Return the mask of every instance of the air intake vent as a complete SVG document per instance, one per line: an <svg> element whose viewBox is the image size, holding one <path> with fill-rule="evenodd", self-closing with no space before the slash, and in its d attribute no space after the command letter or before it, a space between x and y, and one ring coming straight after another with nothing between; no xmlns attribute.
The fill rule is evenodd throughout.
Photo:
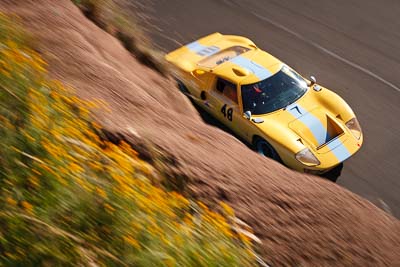
<svg viewBox="0 0 400 267"><path fill-rule="evenodd" d="M238 76L245 76L249 75L249 71L243 68L235 67L232 68L232 69L234 73Z"/></svg>
<svg viewBox="0 0 400 267"><path fill-rule="evenodd" d="M325 144L329 142L344 133L340 126L335 122L328 116L326 116L327 129L326 136Z"/></svg>

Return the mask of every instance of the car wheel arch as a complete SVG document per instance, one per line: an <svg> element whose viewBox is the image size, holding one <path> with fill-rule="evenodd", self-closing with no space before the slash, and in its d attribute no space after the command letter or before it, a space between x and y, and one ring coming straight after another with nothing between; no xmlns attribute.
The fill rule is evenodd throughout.
<svg viewBox="0 0 400 267"><path fill-rule="evenodd" d="M258 135L253 135L252 139L252 143L253 147L256 151L256 152L262 154L258 151L257 144L257 143L261 141L265 142L267 146L269 146L272 150L272 154L276 154L273 156L271 156L269 157L281 163L283 162L278 152L274 147L274 146L269 143L266 139Z"/></svg>
<svg viewBox="0 0 400 267"><path fill-rule="evenodd" d="M182 93L186 94L190 94L190 93L187 87L181 80L177 79L176 80L178 87L178 88Z"/></svg>

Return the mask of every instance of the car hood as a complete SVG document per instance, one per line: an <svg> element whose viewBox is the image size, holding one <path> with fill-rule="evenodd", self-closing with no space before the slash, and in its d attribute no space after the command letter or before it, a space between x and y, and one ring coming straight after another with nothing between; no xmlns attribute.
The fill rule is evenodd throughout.
<svg viewBox="0 0 400 267"><path fill-rule="evenodd" d="M288 165L297 163L292 155L297 153L305 148L309 148L321 163L315 168L324 169L329 169L344 161L356 153L361 148L363 141L363 134L357 139L351 131L346 127L345 123L354 118L355 114L346 102L338 95L324 87L311 87L307 91L300 99L283 109L267 114L256 116L262 119L259 123L253 121L261 132L260 134L268 140L278 151L283 157Z"/></svg>
<svg viewBox="0 0 400 267"><path fill-rule="evenodd" d="M272 139L283 145L287 145L287 148L295 152L300 150L305 146L309 148L317 154L324 154L332 151L340 146L348 146L344 144L349 138L349 132L345 126L344 122L337 112L328 107L316 97L316 93L310 90L302 98L283 109L270 114L258 116L262 118L264 122L257 126Z"/></svg>
<svg viewBox="0 0 400 267"><path fill-rule="evenodd" d="M294 120L288 123L288 127L309 144L316 150L320 152L319 150L326 144L336 138L342 135L344 132L343 126L341 124L336 118L331 117L326 109L319 107L313 109L309 111L300 105L295 103L286 108L286 111L290 113L294 118Z"/></svg>

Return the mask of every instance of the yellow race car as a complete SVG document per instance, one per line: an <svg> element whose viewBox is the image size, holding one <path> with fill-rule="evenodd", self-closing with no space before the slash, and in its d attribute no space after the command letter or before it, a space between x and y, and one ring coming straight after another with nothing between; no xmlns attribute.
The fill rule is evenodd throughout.
<svg viewBox="0 0 400 267"><path fill-rule="evenodd" d="M257 47L252 41L244 37L214 33L180 48L166 55L166 59L178 68L177 76L179 88L199 106L228 127L241 138L253 145L257 152L278 161L295 170L324 176L335 181L340 174L344 161L356 153L361 147L363 140L362 131L354 113L347 103L335 93L317 84L315 78L311 76L309 80L304 78L291 68L273 56Z"/></svg>

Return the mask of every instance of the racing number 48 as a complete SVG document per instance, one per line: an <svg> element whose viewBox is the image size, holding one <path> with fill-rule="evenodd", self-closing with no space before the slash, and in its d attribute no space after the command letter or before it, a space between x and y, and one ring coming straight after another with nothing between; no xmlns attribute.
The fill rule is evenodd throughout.
<svg viewBox="0 0 400 267"><path fill-rule="evenodd" d="M224 104L222 108L221 107L221 111L225 118L226 118L230 121L232 121L233 113L233 108L228 108L227 110L227 104Z"/></svg>

